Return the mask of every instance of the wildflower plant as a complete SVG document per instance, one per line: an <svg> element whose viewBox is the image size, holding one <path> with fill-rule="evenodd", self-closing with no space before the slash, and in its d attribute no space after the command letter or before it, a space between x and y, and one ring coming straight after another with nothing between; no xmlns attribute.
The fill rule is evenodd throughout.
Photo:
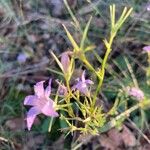
<svg viewBox="0 0 150 150"><path fill-rule="evenodd" d="M64 76L62 81L55 80L58 84L58 88L57 92L52 95L56 95L52 98L48 98L51 92L51 79L48 86L44 91L43 85L43 81L36 84L34 88L35 90L35 95L27 96L24 101L24 105L31 105L32 107L27 114L27 123L29 131L35 118L38 114L42 113L47 116L53 117L57 117L60 119L66 121L67 125L64 131L68 130L68 134L73 132L78 131L83 134L99 134L100 132L104 132L117 125L117 121L123 118L126 118L130 113L139 108L143 108L150 103L144 96L142 92L133 88L129 90L129 95L137 97L143 100L137 101L137 105L131 107L126 110L120 114L117 113L118 102L117 98L113 107L108 112L104 111L103 106L97 104L97 100L99 99L99 94L101 90L105 75L105 71L107 64L108 57L112 50L112 46L114 39L124 23L132 12L132 8L129 9L125 7L120 17L116 20L115 9L115 5L110 5L110 31L109 38L103 40L105 47L106 51L104 57L101 62L99 68L95 68L90 62L87 58L86 53L91 50L93 51L94 47L90 45L86 47L85 44L85 40L87 36L88 29L91 23L92 17L88 22L83 32L83 36L80 44L77 44L73 37L66 27L63 25L67 35L73 47L73 51L67 51L62 54L60 60L52 51L51 54L57 63L61 71L60 75ZM73 74L76 68L75 60L79 60L79 62L83 63L86 69L82 73L72 84L71 79L73 78ZM91 73L97 77L97 81L92 81L92 79L86 76ZM53 125L51 121L50 126ZM109 117L113 115L113 118Z"/></svg>

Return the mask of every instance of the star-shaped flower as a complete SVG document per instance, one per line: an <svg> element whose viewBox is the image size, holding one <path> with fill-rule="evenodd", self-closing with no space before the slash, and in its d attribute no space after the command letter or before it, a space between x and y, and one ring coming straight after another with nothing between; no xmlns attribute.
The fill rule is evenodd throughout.
<svg viewBox="0 0 150 150"><path fill-rule="evenodd" d="M78 80L77 84L72 87L73 90L77 89L78 90L82 93L86 95L86 96L90 96L89 95L88 85L94 84L93 81L89 80L90 79L85 79L85 71L83 71L81 78L82 79L76 79Z"/></svg>
<svg viewBox="0 0 150 150"><path fill-rule="evenodd" d="M34 85L34 89L35 95L30 95L25 97L24 104L25 105L27 105L32 106L29 111L28 110L26 121L27 119L27 124L28 130L30 130L35 119L37 115L42 113L47 116L56 117L58 116L58 113L55 111L54 104L53 100L49 98L49 96L51 93L51 78L49 81L49 85L47 86L45 90L44 89L43 85L44 81L39 82Z"/></svg>

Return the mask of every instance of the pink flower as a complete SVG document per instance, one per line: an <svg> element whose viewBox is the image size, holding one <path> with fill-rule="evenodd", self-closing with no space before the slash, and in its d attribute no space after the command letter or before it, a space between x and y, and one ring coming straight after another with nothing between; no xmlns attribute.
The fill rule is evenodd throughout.
<svg viewBox="0 0 150 150"><path fill-rule="evenodd" d="M144 99L144 95L143 90L142 92L139 88L133 87L132 88L128 88L127 91L130 97L131 96L132 96L138 100L143 100Z"/></svg>
<svg viewBox="0 0 150 150"><path fill-rule="evenodd" d="M68 54L70 53L68 52L64 52L63 54L62 52L61 61L61 65L62 63L64 73L67 73L69 70L70 63L70 59Z"/></svg>
<svg viewBox="0 0 150 150"><path fill-rule="evenodd" d="M148 4L147 8L146 6L147 11L150 11L150 4Z"/></svg>
<svg viewBox="0 0 150 150"><path fill-rule="evenodd" d="M59 85L58 90L58 94L61 96L66 96L68 92L67 87L63 84L61 84L57 79L56 81L58 84Z"/></svg>
<svg viewBox="0 0 150 150"><path fill-rule="evenodd" d="M150 45L148 46L143 47L143 50L147 52L150 52Z"/></svg>
<svg viewBox="0 0 150 150"><path fill-rule="evenodd" d="M47 116L55 117L59 116L57 112L56 112L54 108L54 104L53 100L49 98L49 96L51 93L51 78L49 81L49 85L47 86L45 90L44 89L43 85L44 81L39 82L35 85L34 86L35 95L30 95L25 97L24 104L25 105L27 105L32 106L29 111L28 110L26 121L27 119L27 124L28 130L30 130L35 119L37 115L42 113Z"/></svg>
<svg viewBox="0 0 150 150"><path fill-rule="evenodd" d="M92 81L88 79L86 81L85 76L85 71L83 71L81 79L76 79L78 80L77 84L72 87L73 90L77 89L78 90L82 93L86 95L87 96L89 96L88 84L94 84L93 81Z"/></svg>
<svg viewBox="0 0 150 150"><path fill-rule="evenodd" d="M20 63L25 63L28 57L25 53L20 53L17 57L17 61Z"/></svg>

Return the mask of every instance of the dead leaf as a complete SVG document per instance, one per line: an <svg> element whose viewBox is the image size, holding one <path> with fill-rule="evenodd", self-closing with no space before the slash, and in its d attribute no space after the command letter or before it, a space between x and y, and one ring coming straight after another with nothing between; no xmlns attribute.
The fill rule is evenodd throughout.
<svg viewBox="0 0 150 150"><path fill-rule="evenodd" d="M47 3L51 5L50 6L52 5L53 6L52 10L52 14L54 17L58 17L62 15L64 7L63 1L61 0L47 0Z"/></svg>
<svg viewBox="0 0 150 150"><path fill-rule="evenodd" d="M20 117L16 118L10 119L5 122L5 126L11 130L13 131L24 130L27 126L26 127L26 122L24 118L18 118ZM38 118L36 118L34 122L34 124L38 125L40 122Z"/></svg>
<svg viewBox="0 0 150 150"><path fill-rule="evenodd" d="M137 144L136 139L134 135L130 130L128 130L130 129L125 126L123 126L123 131L122 129L121 136L123 141L125 145L125 146L130 147L132 147L136 145Z"/></svg>
<svg viewBox="0 0 150 150"><path fill-rule="evenodd" d="M150 150L150 144L147 144L143 145L143 147L139 150Z"/></svg>
<svg viewBox="0 0 150 150"><path fill-rule="evenodd" d="M102 135L100 135L99 139L101 146L105 148L105 150L119 150L119 148L117 148L117 146L113 140L106 135L104 134Z"/></svg>
<svg viewBox="0 0 150 150"><path fill-rule="evenodd" d="M11 130L15 131L20 130L26 129L25 128L25 122L23 118L14 118L6 121L5 126Z"/></svg>
<svg viewBox="0 0 150 150"><path fill-rule="evenodd" d="M26 140L25 144L24 144L22 149L24 150L28 150L34 148L34 149L38 149L39 147L39 145L43 144L45 139L45 136L43 135L35 135L31 133L32 134L29 134Z"/></svg>
<svg viewBox="0 0 150 150"><path fill-rule="evenodd" d="M122 146L123 142L122 137L118 129L114 128L109 131L107 132L109 133L107 133L110 139L112 139L116 146Z"/></svg>

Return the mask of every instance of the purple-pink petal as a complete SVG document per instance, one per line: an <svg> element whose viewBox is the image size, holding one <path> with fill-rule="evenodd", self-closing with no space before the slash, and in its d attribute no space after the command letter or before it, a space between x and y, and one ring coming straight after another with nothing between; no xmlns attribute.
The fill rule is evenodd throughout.
<svg viewBox="0 0 150 150"><path fill-rule="evenodd" d="M24 53L20 53L17 58L17 61L20 63L25 63L27 58L27 55Z"/></svg>
<svg viewBox="0 0 150 150"><path fill-rule="evenodd" d="M148 10L146 11L150 11L150 3L148 4L146 9Z"/></svg>
<svg viewBox="0 0 150 150"><path fill-rule="evenodd" d="M28 130L30 130L35 119L38 114L42 113L46 115L46 116L57 117L58 115L58 114L55 110L53 106L54 103L53 100L50 99L49 96L51 93L51 78L49 81L49 84L45 90L44 89L43 85L44 81L38 82L34 87L35 95L30 95L26 97L24 101L24 105L27 105L34 106L28 111L27 116L27 124Z"/></svg>
<svg viewBox="0 0 150 150"><path fill-rule="evenodd" d="M59 86L58 87L58 94L61 95L66 95L67 93L67 88L64 84L60 83L57 79L56 81Z"/></svg>
<svg viewBox="0 0 150 150"><path fill-rule="evenodd" d="M50 96L51 92L51 85L52 79L49 80L49 85L46 87L45 92L45 96L48 97Z"/></svg>
<svg viewBox="0 0 150 150"><path fill-rule="evenodd" d="M26 96L24 101L24 105L28 105L33 106L35 105L37 100L37 96L33 95L28 95L30 96Z"/></svg>
<svg viewBox="0 0 150 150"><path fill-rule="evenodd" d="M143 100L144 99L144 95L143 91L138 88L134 87L133 87L129 89L128 88L128 93L129 95L134 97L138 100Z"/></svg>
<svg viewBox="0 0 150 150"><path fill-rule="evenodd" d="M72 87L72 90L76 90L75 89L79 90L79 91L87 96L89 96L88 84L94 84L93 81L92 81L88 79L86 81L85 76L85 69L82 74L81 79L78 80L77 84Z"/></svg>
<svg viewBox="0 0 150 150"><path fill-rule="evenodd" d="M147 52L150 52L150 45L148 46L143 47L143 50Z"/></svg>
<svg viewBox="0 0 150 150"><path fill-rule="evenodd" d="M53 105L53 101L51 100L52 101L48 101L42 109L42 111L41 109L42 113L46 115L46 116L57 117L58 115L58 113L54 110Z"/></svg>
<svg viewBox="0 0 150 150"><path fill-rule="evenodd" d="M88 92L88 88L86 84L87 83L84 83L80 81L81 82L78 82L75 86L75 88L79 90L79 91L87 96L88 96L89 90Z"/></svg>
<svg viewBox="0 0 150 150"><path fill-rule="evenodd" d="M61 63L63 67L64 72L68 72L68 70L70 63L70 59L67 52L63 52L65 53L62 53L61 59Z"/></svg>
<svg viewBox="0 0 150 150"><path fill-rule="evenodd" d="M40 114L40 110L39 110L35 107L33 107L28 111L27 116L27 120L26 118L27 122L27 126L28 130L30 130L37 115Z"/></svg>
<svg viewBox="0 0 150 150"><path fill-rule="evenodd" d="M36 85L34 85L34 89L35 93L38 97L43 97L44 93L44 89L43 85L44 81L39 81L41 82L36 83Z"/></svg>
<svg viewBox="0 0 150 150"><path fill-rule="evenodd" d="M63 85L59 84L58 91L59 95L67 95L67 87Z"/></svg>
<svg viewBox="0 0 150 150"><path fill-rule="evenodd" d="M80 88L79 91L87 96L89 95L89 91L88 91L87 87L83 88Z"/></svg>
<svg viewBox="0 0 150 150"><path fill-rule="evenodd" d="M85 82L85 70L84 70L81 77L82 82Z"/></svg>
<svg viewBox="0 0 150 150"><path fill-rule="evenodd" d="M84 83L89 84L94 84L94 82L88 79L84 81L86 82Z"/></svg>

